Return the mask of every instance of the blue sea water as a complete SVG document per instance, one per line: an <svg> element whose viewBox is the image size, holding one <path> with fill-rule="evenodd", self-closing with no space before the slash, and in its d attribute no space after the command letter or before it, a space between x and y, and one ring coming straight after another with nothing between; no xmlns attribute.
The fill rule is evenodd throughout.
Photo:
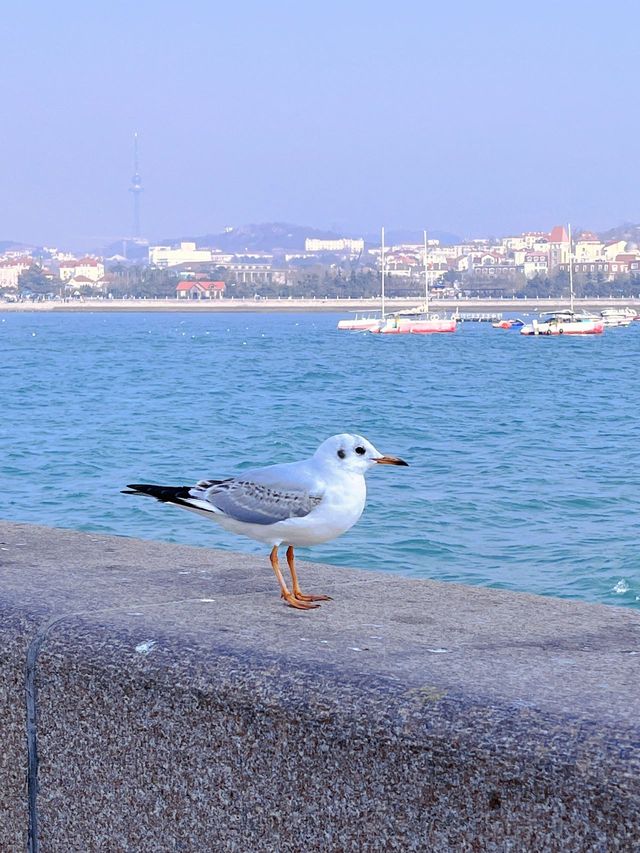
<svg viewBox="0 0 640 853"><path fill-rule="evenodd" d="M376 469L369 474L369 501L361 522L340 540L300 551L300 557L402 574L640 607L640 417L640 324L586 338L527 338L482 324L465 323L455 335L378 336L337 332L334 314L0 313L0 518L261 553L265 547L234 536L196 516L149 500L122 496L119 490L128 482L189 483L203 477L225 477L245 467L292 460L310 454L324 437L343 431L359 431L384 452L403 456L412 467Z"/></svg>

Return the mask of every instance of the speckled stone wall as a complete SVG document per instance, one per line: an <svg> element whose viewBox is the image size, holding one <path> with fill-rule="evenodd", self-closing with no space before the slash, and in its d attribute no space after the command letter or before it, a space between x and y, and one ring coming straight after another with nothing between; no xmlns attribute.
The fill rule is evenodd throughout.
<svg viewBox="0 0 640 853"><path fill-rule="evenodd" d="M24 850L28 820L25 772L24 654L39 629L42 639L35 670L38 751L37 840L41 853L84 851L600 851L640 850L640 617L632 611L307 564L299 566L302 586L335 597L316 611L301 614L282 605L266 558L0 523L0 607L2 614L2 764L0 850Z"/></svg>
<svg viewBox="0 0 640 853"><path fill-rule="evenodd" d="M29 638L34 629L34 624L13 609L5 606L0 588L0 851L21 851L26 848L28 820L26 789L27 767L25 705L25 664ZM0 568L2 560L0 551Z"/></svg>

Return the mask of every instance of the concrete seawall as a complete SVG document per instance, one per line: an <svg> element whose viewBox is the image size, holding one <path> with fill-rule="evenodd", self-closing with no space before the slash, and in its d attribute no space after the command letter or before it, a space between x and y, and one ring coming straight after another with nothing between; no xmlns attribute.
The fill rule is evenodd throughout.
<svg viewBox="0 0 640 853"><path fill-rule="evenodd" d="M347 316L354 311L378 312L380 308L380 298L289 298L259 299L226 298L221 300L147 299L91 299L60 301L51 300L39 302L7 302L0 299L0 312L76 312L168 312L209 313L229 312L233 313L252 312L340 312ZM524 314L559 310L568 308L568 299L550 298L509 299L487 298L466 298L457 300L441 299L434 301L434 310L441 312L519 312ZM576 298L575 305L577 310L601 311L605 307L632 307L640 311L640 298ZM422 303L423 297L419 294L409 297L388 297L385 304L387 312L416 307Z"/></svg>
<svg viewBox="0 0 640 853"><path fill-rule="evenodd" d="M0 522L0 850L50 853L82 851L539 851L627 851L640 850L640 615L634 611L309 564L299 566L303 589L335 597L316 611L302 614L281 604L267 558Z"/></svg>

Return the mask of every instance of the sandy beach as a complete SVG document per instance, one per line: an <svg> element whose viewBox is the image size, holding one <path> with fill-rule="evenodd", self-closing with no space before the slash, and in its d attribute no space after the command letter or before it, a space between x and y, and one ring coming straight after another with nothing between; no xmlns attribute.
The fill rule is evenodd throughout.
<svg viewBox="0 0 640 853"><path fill-rule="evenodd" d="M307 312L311 311L328 312L379 311L380 299L309 299L291 298L250 300L228 298L219 300L135 299L89 299L62 301L53 300L36 302L26 301L16 302L0 301L0 312L212 312ZM436 312L453 312L457 310L461 313L503 312L511 311L523 314L555 310L568 307L568 299L462 299L432 301L431 309ZM640 310L640 298L575 299L576 308L597 311L608 306L630 306ZM385 305L387 313L420 305L420 297L387 299Z"/></svg>

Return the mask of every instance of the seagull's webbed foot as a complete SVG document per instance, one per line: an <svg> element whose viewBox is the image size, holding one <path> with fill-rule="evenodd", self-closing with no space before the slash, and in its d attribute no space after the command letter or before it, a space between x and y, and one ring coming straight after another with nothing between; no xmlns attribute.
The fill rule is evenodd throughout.
<svg viewBox="0 0 640 853"><path fill-rule="evenodd" d="M300 589L295 568L294 551L293 546L289 546L286 552L287 561L290 571L292 579L293 593L294 598L301 602L329 601L333 599L330 596L324 595L305 595Z"/></svg>
<svg viewBox="0 0 640 853"><path fill-rule="evenodd" d="M286 594L282 591L281 597L289 606L296 609L305 610L316 609L321 605L306 603L306 599L311 600L310 598L300 599L290 592Z"/></svg>
<svg viewBox="0 0 640 853"><path fill-rule="evenodd" d="M304 602L327 601L333 600L330 596L324 595L311 595L303 594L299 589L293 592L296 600Z"/></svg>

